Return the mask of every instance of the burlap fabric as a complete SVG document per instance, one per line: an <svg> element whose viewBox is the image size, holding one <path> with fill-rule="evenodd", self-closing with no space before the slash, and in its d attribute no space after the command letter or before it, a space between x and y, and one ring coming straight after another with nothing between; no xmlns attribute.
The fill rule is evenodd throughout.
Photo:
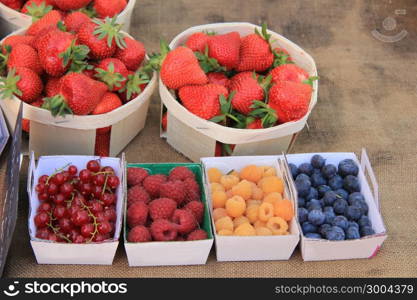
<svg viewBox="0 0 417 300"><path fill-rule="evenodd" d="M159 37L169 40L178 33L191 26L210 22L245 21L259 23L266 20L270 28L296 42L315 58L320 76L319 101L309 121L310 131L304 130L297 140L292 152L351 151L358 153L362 147L366 147L380 186L382 213L389 235L378 255L372 259L316 262L303 262L298 248L289 261L245 262L216 263L214 248L206 266L191 266L129 268L122 243L119 247L113 266L71 266L37 265L28 238L27 222L28 206L25 192L26 172L22 168L19 218L4 275L8 277L190 277L349 277L362 276L393 277L416 276L417 258L416 253L417 137L415 132L417 128L417 69L416 6L414 0L382 1L378 0L362 1L278 1L256 0L250 1L228 0L195 1L191 0L138 0L132 24L132 34L144 42L149 52L157 50ZM155 92L145 130L125 149L128 162L186 162L186 158L177 153L159 138L159 97ZM371 34L374 29L387 36L393 36L403 30L407 30L407 35L399 41L391 43L380 41Z"/></svg>

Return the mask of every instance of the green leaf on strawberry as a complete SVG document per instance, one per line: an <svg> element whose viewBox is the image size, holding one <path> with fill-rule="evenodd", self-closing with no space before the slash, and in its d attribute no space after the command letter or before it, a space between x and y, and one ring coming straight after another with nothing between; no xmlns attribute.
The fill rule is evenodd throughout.
<svg viewBox="0 0 417 300"><path fill-rule="evenodd" d="M252 117L256 118L261 119L262 123L262 127L265 128L271 127L275 125L278 119L278 117L276 111L270 107L265 103L264 102L255 100L252 106L253 110L249 115L247 122L247 124L251 123L254 119L248 119Z"/></svg>
<svg viewBox="0 0 417 300"><path fill-rule="evenodd" d="M0 77L0 98L4 99L8 99L12 98L13 95L22 96L22 93L17 86L17 84L21 78L19 75L16 75L16 70L17 69L13 68L8 72L7 77Z"/></svg>
<svg viewBox="0 0 417 300"><path fill-rule="evenodd" d="M160 53L155 52L149 55L149 59L142 69L146 72L149 72L153 70L158 71L160 70L162 63L166 56L171 50L169 46L165 40L161 39L160 42Z"/></svg>
<svg viewBox="0 0 417 300"><path fill-rule="evenodd" d="M34 22L38 20L44 16L46 14L54 8L50 5L46 5L46 2L44 1L39 4L38 4L35 2L31 2L29 6L28 4L26 7L27 8L27 12L26 14L31 16L32 18L32 22Z"/></svg>
<svg viewBox="0 0 417 300"><path fill-rule="evenodd" d="M102 39L106 38L108 47L111 47L113 40L114 40L117 46L123 50L126 46L126 42L125 42L121 33L122 24L118 24L116 21L116 16L112 18L108 17L105 18L104 22L99 19L94 19L92 20L97 26L93 33L97 35L98 39Z"/></svg>
<svg viewBox="0 0 417 300"><path fill-rule="evenodd" d="M49 110L54 117L57 116L64 116L68 114L73 114L72 110L71 109L67 104L63 96L58 94L59 95L57 95L53 97L48 97L44 98L44 102L42 106L42 108Z"/></svg>
<svg viewBox="0 0 417 300"><path fill-rule="evenodd" d="M84 70L89 68L89 65L87 61L87 56L90 51L89 47L84 45L76 45L76 41L74 39L71 43L70 47L67 48L65 52L59 54L59 58L63 58L63 68L67 67L70 62L71 62L69 69L70 72L75 72L79 73Z"/></svg>
<svg viewBox="0 0 417 300"><path fill-rule="evenodd" d="M131 100L133 95L142 93L141 85L146 84L150 82L150 75L146 72L142 70L139 69L133 74L128 75L126 85L119 91L120 93L125 92L126 92L126 98L127 100Z"/></svg>
<svg viewBox="0 0 417 300"><path fill-rule="evenodd" d="M320 78L317 76L310 76L308 79L303 81L303 83L308 84L312 86L314 81L318 80Z"/></svg>
<svg viewBox="0 0 417 300"><path fill-rule="evenodd" d="M225 72L226 68L220 65L216 59L208 56L208 46L206 46L205 51L204 53L198 52L194 52L194 53L198 60L201 68L202 68L205 73L214 72Z"/></svg>

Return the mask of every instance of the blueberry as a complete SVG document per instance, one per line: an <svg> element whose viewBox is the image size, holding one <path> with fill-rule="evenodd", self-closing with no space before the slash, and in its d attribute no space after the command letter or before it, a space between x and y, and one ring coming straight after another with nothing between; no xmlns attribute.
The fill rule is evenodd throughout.
<svg viewBox="0 0 417 300"><path fill-rule="evenodd" d="M313 173L313 166L309 163L303 163L299 165L298 169L300 173L303 173L309 176L311 176Z"/></svg>
<svg viewBox="0 0 417 300"><path fill-rule="evenodd" d="M308 175L301 173L302 174L298 174L295 180L306 180L310 181L310 177Z"/></svg>
<svg viewBox="0 0 417 300"><path fill-rule="evenodd" d="M333 220L332 224L333 226L337 226L343 229L347 229L348 227L348 219L347 221L346 217L339 215L341 216L336 216Z"/></svg>
<svg viewBox="0 0 417 300"><path fill-rule="evenodd" d="M329 211L334 213L334 210L332 206L325 206L323 209L324 213L325 212Z"/></svg>
<svg viewBox="0 0 417 300"><path fill-rule="evenodd" d="M337 194L333 191L328 191L324 194L323 199L326 206L330 206L334 204L334 202L338 199Z"/></svg>
<svg viewBox="0 0 417 300"><path fill-rule="evenodd" d="M326 211L324 212L325 218L325 223L332 224L333 221L336 216L333 210L332 211L328 210L330 211Z"/></svg>
<svg viewBox="0 0 417 300"><path fill-rule="evenodd" d="M295 179L298 174L298 169L296 165L292 163L288 163L290 164L288 165L293 178L295 181Z"/></svg>
<svg viewBox="0 0 417 300"><path fill-rule="evenodd" d="M298 197L297 201L298 205L298 207L304 207L306 203L305 199L302 197Z"/></svg>
<svg viewBox="0 0 417 300"><path fill-rule="evenodd" d="M348 200L349 194L347 191L342 188L335 190L335 193L341 197L346 200Z"/></svg>
<svg viewBox="0 0 417 300"><path fill-rule="evenodd" d="M319 199L321 207L324 207L325 205L323 197L322 199Z"/></svg>
<svg viewBox="0 0 417 300"><path fill-rule="evenodd" d="M327 180L325 179L321 173L313 173L311 176L311 182L312 186L317 187L322 185L326 185L327 184Z"/></svg>
<svg viewBox="0 0 417 300"><path fill-rule="evenodd" d="M317 187L317 189L319 197L323 197L326 192L331 190L332 189L328 186L326 185L321 185Z"/></svg>
<svg viewBox="0 0 417 300"><path fill-rule="evenodd" d="M328 185L332 188L330 189L334 190L334 191L339 189L343 187L344 182L342 178L338 175L336 175L334 176L328 180Z"/></svg>
<svg viewBox="0 0 417 300"><path fill-rule="evenodd" d="M328 230L326 232L326 238L329 240L344 240L345 238L345 234L343 229L337 226L333 226Z"/></svg>
<svg viewBox="0 0 417 300"><path fill-rule="evenodd" d="M297 190L299 196L304 197L308 195L310 191L311 184L309 180L301 179L295 181L296 190Z"/></svg>
<svg viewBox="0 0 417 300"><path fill-rule="evenodd" d="M311 159L311 165L315 168L321 169L325 164L325 160L321 155L315 154L317 155L313 155Z"/></svg>
<svg viewBox="0 0 417 300"><path fill-rule="evenodd" d="M366 202L365 201L361 201L357 200L358 201L352 201L351 207L352 206L354 206L360 208L362 214L366 215L368 212L369 208Z"/></svg>
<svg viewBox="0 0 417 300"><path fill-rule="evenodd" d="M365 201L365 199L362 193L358 192L354 192L350 194L348 198L349 203L352 204L352 201L357 201L357 200L361 201Z"/></svg>
<svg viewBox="0 0 417 300"><path fill-rule="evenodd" d="M362 215L362 210L360 207L356 206L348 206L346 209L344 214L347 219L352 220L359 220Z"/></svg>
<svg viewBox="0 0 417 300"><path fill-rule="evenodd" d="M315 174L321 174L321 169L313 168L313 172L312 175Z"/></svg>
<svg viewBox="0 0 417 300"><path fill-rule="evenodd" d="M354 227L348 227L348 229L346 231L346 239L359 239L360 237L359 231L358 228Z"/></svg>
<svg viewBox="0 0 417 300"><path fill-rule="evenodd" d="M308 238L318 239L322 239L322 236L318 233L309 233L305 234L305 237Z"/></svg>
<svg viewBox="0 0 417 300"><path fill-rule="evenodd" d="M317 209L315 210L321 210L322 208L320 201L316 199L312 199L306 203L306 206L309 212L310 211Z"/></svg>
<svg viewBox="0 0 417 300"><path fill-rule="evenodd" d="M339 214L343 214L348 205L347 201L341 198L339 199L338 199L334 202L333 206L335 213Z"/></svg>
<svg viewBox="0 0 417 300"><path fill-rule="evenodd" d="M360 233L361 237L375 234L375 232L371 226L364 226L360 228Z"/></svg>
<svg viewBox="0 0 417 300"><path fill-rule="evenodd" d="M302 223L306 221L307 221L308 217L308 213L309 214L307 209L303 208L299 208L298 211L298 218L300 223Z"/></svg>
<svg viewBox="0 0 417 300"><path fill-rule="evenodd" d="M322 224L319 228L319 232L322 236L326 236L326 232L331 229L332 226L330 224L324 223L326 224Z"/></svg>
<svg viewBox="0 0 417 300"><path fill-rule="evenodd" d="M317 190L313 187L311 187L309 193L309 194L304 198L308 201L312 199L316 199L318 198L318 194Z"/></svg>
<svg viewBox="0 0 417 300"><path fill-rule="evenodd" d="M335 175L336 175L337 171L337 168L332 164L326 164L322 169L322 173L325 178L329 179Z"/></svg>
<svg viewBox="0 0 417 300"><path fill-rule="evenodd" d="M308 221L313 224L316 225L320 225L324 223L325 219L325 214L320 210L322 209L318 210L314 209L315 210L311 210L308 215Z"/></svg>
<svg viewBox="0 0 417 300"><path fill-rule="evenodd" d="M359 229L359 226L357 222L353 221L349 221L348 223L348 227L357 227L355 228Z"/></svg>
<svg viewBox="0 0 417 300"><path fill-rule="evenodd" d="M343 177L350 175L357 176L359 172L359 169L356 163L351 159L345 159L338 163L338 173Z"/></svg>
<svg viewBox="0 0 417 300"><path fill-rule="evenodd" d="M317 227L316 225L309 223L311 222L305 221L306 222L302 223L302 230L304 235L308 233L316 233L318 228Z"/></svg>
<svg viewBox="0 0 417 300"><path fill-rule="evenodd" d="M372 224L368 216L362 216L357 223L358 223L360 227L364 227L368 226L371 227L372 225Z"/></svg>
<svg viewBox="0 0 417 300"><path fill-rule="evenodd" d="M355 192L360 192L360 186L359 179L355 176L351 175L347 175L344 179L343 184L344 189L352 193Z"/></svg>

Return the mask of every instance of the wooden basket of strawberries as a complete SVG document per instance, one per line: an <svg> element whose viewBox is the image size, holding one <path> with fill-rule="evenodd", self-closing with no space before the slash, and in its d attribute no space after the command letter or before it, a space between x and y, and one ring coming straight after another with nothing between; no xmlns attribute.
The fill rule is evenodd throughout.
<svg viewBox="0 0 417 300"><path fill-rule="evenodd" d="M151 57L151 64L160 71L159 89L163 105L161 110L162 120L161 136L167 138L167 142L190 159L197 161L202 157L233 155L263 155L280 153L289 149L295 139L295 134L303 129L310 113L316 103L318 86L316 65L312 57L295 44L279 34L249 23L220 23L192 27L177 35L169 45L161 44L161 53Z"/></svg>
<svg viewBox="0 0 417 300"><path fill-rule="evenodd" d="M117 22L123 24L123 30L129 32L131 20L131 16L136 0L0 0L0 16L3 34L10 33L18 29L30 26L32 22L40 18L51 10L59 11L64 17L69 18L79 17L79 15L84 15L90 17L97 17L101 18L117 16Z"/></svg>
<svg viewBox="0 0 417 300"><path fill-rule="evenodd" d="M71 24L56 20L52 22L45 16L28 28L19 30L4 39L1 43L0 64L4 77L0 77L0 105L4 112L7 120L12 124L17 115L21 101L23 104L23 129L29 132L29 149L38 155L59 154L77 154L107 156L115 156L133 139L144 126L151 96L156 86L156 73L143 67L146 54L143 44L121 30L121 25L116 23L115 18L102 20L90 19L77 28L73 28Z"/></svg>

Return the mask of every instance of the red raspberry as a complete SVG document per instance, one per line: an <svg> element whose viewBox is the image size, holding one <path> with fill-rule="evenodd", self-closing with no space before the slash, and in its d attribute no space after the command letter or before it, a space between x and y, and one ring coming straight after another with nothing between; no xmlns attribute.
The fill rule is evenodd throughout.
<svg viewBox="0 0 417 300"><path fill-rule="evenodd" d="M160 197L168 197L176 201L178 205L178 206L184 201L186 193L186 188L183 182L178 180L176 181L169 181L160 185Z"/></svg>
<svg viewBox="0 0 417 300"><path fill-rule="evenodd" d="M184 209L191 211L198 223L202 223L204 215L204 206L203 202L199 201L191 201L184 206Z"/></svg>
<svg viewBox="0 0 417 300"><path fill-rule="evenodd" d="M148 229L145 227L141 225L139 225L134 227L130 230L130 231L127 238L129 242L146 242L151 241L151 235Z"/></svg>
<svg viewBox="0 0 417 300"><path fill-rule="evenodd" d="M143 182L143 186L152 198L156 198L159 197L160 189L160 185L166 182L167 180L167 175L157 174L155 175L151 175L145 178Z"/></svg>
<svg viewBox="0 0 417 300"><path fill-rule="evenodd" d="M154 240L157 241L171 241L176 239L178 233L175 224L174 224L167 220L163 219L160 219L153 222L150 228L150 231Z"/></svg>
<svg viewBox="0 0 417 300"><path fill-rule="evenodd" d="M179 234L175 240L176 241L184 241L187 240L183 237L185 236L180 235Z"/></svg>
<svg viewBox="0 0 417 300"><path fill-rule="evenodd" d="M169 178L170 181L179 180L183 181L187 178L193 178L194 180L195 176L194 174L191 170L184 166L179 166L174 168L170 171Z"/></svg>
<svg viewBox="0 0 417 300"><path fill-rule="evenodd" d="M197 181L193 178L187 178L182 182L184 182L186 194L185 198L185 202L189 202L195 200L200 200L200 187Z"/></svg>
<svg viewBox="0 0 417 300"><path fill-rule="evenodd" d="M207 239L208 237L207 232L201 229L197 229L190 233L187 238L187 241L200 240Z"/></svg>
<svg viewBox="0 0 417 300"><path fill-rule="evenodd" d="M169 198L160 198L152 201L149 205L149 213L150 215L153 220L162 219L170 219L172 216L174 212L177 207L177 202Z"/></svg>
<svg viewBox="0 0 417 300"><path fill-rule="evenodd" d="M127 198L127 202L128 206L129 206L136 202L143 202L146 204L151 200L149 195L145 189L139 185L136 185L128 189Z"/></svg>
<svg viewBox="0 0 417 300"><path fill-rule="evenodd" d="M130 228L132 228L138 225L143 225L146 223L148 215L149 210L147 205L143 202L135 202L128 208L127 213L127 221Z"/></svg>
<svg viewBox="0 0 417 300"><path fill-rule="evenodd" d="M186 193L185 201L183 202L188 203L194 201L201 201L200 194L201 193L196 193L195 191L191 190L187 190Z"/></svg>
<svg viewBox="0 0 417 300"><path fill-rule="evenodd" d="M141 184L145 178L149 175L148 171L142 168L131 167L133 168L127 168L127 184L130 186Z"/></svg>
<svg viewBox="0 0 417 300"><path fill-rule="evenodd" d="M193 214L189 210L181 209L177 209L174 213L172 218L172 222L177 225L177 229L179 233L184 234L185 234L189 233L195 229L198 224Z"/></svg>

